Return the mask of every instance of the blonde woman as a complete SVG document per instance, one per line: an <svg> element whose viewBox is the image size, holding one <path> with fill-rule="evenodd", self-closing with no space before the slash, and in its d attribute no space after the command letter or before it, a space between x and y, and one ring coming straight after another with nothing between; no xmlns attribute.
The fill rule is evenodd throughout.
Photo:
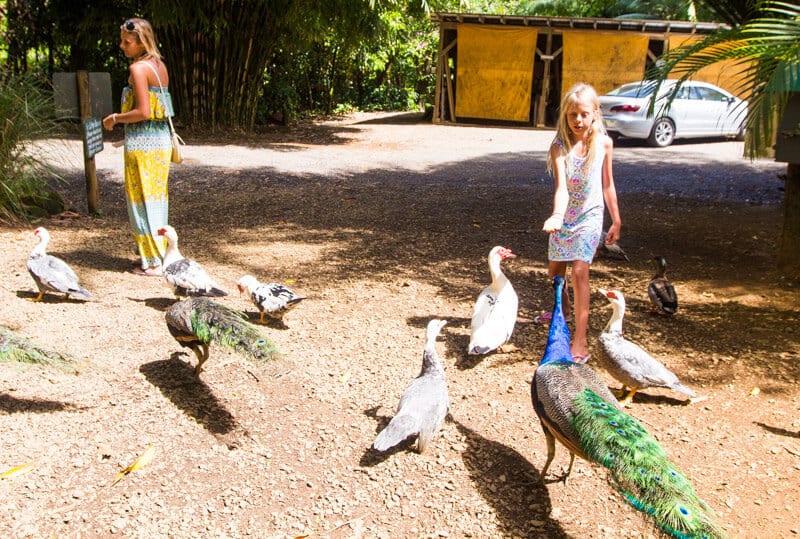
<svg viewBox="0 0 800 539"><path fill-rule="evenodd" d="M125 186L128 213L141 263L133 272L138 275L153 276L161 275L161 266L166 247L164 238L157 235L157 230L168 223L168 181L171 153L171 139L167 116L173 114L171 102L168 91L169 75L157 46L152 26L146 19L132 18L125 21L120 28L120 47L127 58L132 60L129 69L128 85L123 89L121 112L109 115L103 119L103 126L110 131L116 124L123 124L125 131L124 158Z"/></svg>
<svg viewBox="0 0 800 539"><path fill-rule="evenodd" d="M548 154L547 169L555 178L554 210L543 226L543 231L550 234L548 253L550 278L559 275L565 278L568 263L572 263L571 277L573 289L575 328L571 351L576 362L583 363L589 359L587 336L590 296L589 269L602 232L605 206L612 220L606 236L606 244L614 244L620 237L621 222L612 171L613 142L604 130L597 93L590 85L579 83L568 90L562 100L556 134ZM570 316L569 296L564 292L563 302L565 315Z"/></svg>

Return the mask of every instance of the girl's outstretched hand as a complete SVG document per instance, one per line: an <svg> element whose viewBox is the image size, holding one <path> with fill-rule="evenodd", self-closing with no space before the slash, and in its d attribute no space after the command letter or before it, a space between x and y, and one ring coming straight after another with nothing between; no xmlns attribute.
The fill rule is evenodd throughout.
<svg viewBox="0 0 800 539"><path fill-rule="evenodd" d="M563 225L563 216L557 214L553 214L546 220L543 226L542 230L547 233L551 233L557 231L561 229Z"/></svg>

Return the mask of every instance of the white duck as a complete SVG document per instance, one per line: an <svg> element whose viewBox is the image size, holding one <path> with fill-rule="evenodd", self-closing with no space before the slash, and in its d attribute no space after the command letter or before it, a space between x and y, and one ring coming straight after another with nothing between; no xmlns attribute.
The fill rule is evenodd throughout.
<svg viewBox="0 0 800 539"><path fill-rule="evenodd" d="M49 233L43 226L34 230L34 234L39 238L39 242L32 251L27 262L27 268L37 285L40 294L31 301L37 302L41 300L46 291L65 293L67 299L71 296L84 300L92 299L92 294L80 285L77 275L69 265L61 259L46 253L50 237Z"/></svg>
<svg viewBox="0 0 800 539"><path fill-rule="evenodd" d="M203 296L218 297L227 295L209 276L199 263L192 259L183 257L178 248L178 237L174 228L166 225L158 230L158 235L164 236L167 242L166 251L163 262L163 274L166 281L173 287L176 297L183 296Z"/></svg>
<svg viewBox="0 0 800 539"><path fill-rule="evenodd" d="M501 261L516 258L510 249L500 246L495 246L488 255L488 262L491 278L491 284L482 291L476 301L471 322L471 334L467 354L478 355L486 354L498 348L509 340L513 332L517 316L518 306L518 297L510 282L501 269Z"/></svg>
<svg viewBox="0 0 800 539"><path fill-rule="evenodd" d="M601 363L612 376L623 384L622 393L628 388L628 395L620 402L623 406L629 403L638 390L649 387L663 387L672 389L694 398L695 394L692 390L681 384L676 375L673 373L641 347L623 337L622 328L625 311L625 300L621 291L598 289L611 303L613 310L611 318L603 331L598 338L600 349L599 355Z"/></svg>
<svg viewBox="0 0 800 539"><path fill-rule="evenodd" d="M260 321L263 325L265 315L275 320L281 320L285 314L305 298L297 294L286 286L279 283L261 283L254 277L250 275L245 275L238 280L237 287L240 293L249 292L252 303L260 310Z"/></svg>

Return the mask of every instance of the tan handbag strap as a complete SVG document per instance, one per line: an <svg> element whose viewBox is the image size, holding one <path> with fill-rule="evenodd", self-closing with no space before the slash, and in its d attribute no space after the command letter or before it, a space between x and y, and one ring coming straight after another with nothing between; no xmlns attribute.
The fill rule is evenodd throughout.
<svg viewBox="0 0 800 539"><path fill-rule="evenodd" d="M165 90L161 82L158 72L152 64L148 61L144 60L147 66L152 70L155 75L159 85L160 90L165 101L165 104L167 98ZM171 133L174 135L176 135L170 114L167 117ZM184 142L180 139L182 144Z"/></svg>

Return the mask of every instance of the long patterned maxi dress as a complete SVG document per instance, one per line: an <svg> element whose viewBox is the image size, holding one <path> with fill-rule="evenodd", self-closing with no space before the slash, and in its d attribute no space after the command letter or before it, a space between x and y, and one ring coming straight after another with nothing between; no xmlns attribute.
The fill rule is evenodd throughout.
<svg viewBox="0 0 800 539"><path fill-rule="evenodd" d="M124 166L125 188L129 218L141 259L142 269L161 265L165 253L166 243L163 237L157 234L157 230L168 223L168 180L172 149L170 131L166 116L173 114L169 93L157 87L149 87L151 119L125 125ZM135 107L135 94L132 87L128 86L123 89L121 112L126 112Z"/></svg>
<svg viewBox="0 0 800 539"><path fill-rule="evenodd" d="M573 261L578 260L591 263L600 239L604 214L604 202L602 190L602 167L605 157L604 147L598 147L595 153L594 162L587 165L586 158L575 155L571 152L566 157L566 181L569 194L569 201L561 229L551 234L549 240L548 259L552 261ZM556 143L563 147L563 143L559 139Z"/></svg>

